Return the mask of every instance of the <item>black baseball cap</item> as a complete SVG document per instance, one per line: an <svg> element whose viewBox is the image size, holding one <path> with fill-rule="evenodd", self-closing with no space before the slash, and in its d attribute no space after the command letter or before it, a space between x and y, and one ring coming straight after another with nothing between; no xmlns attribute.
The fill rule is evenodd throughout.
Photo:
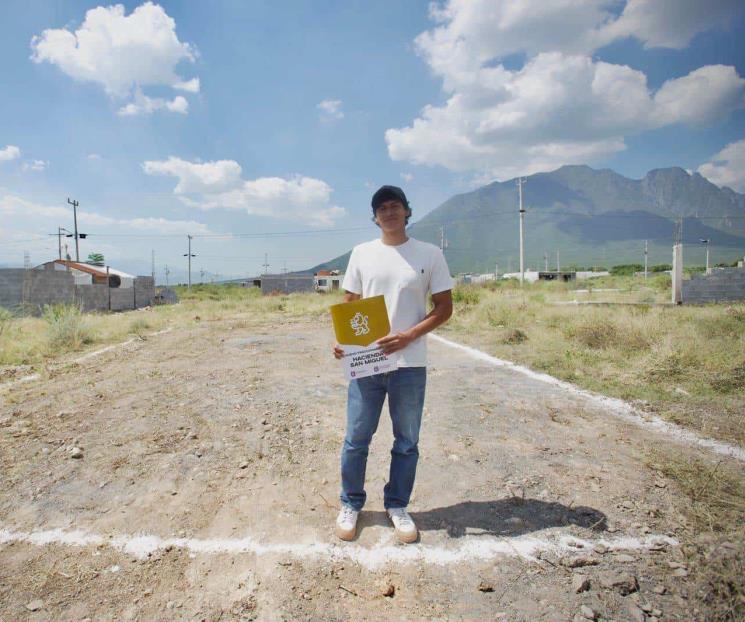
<svg viewBox="0 0 745 622"><path fill-rule="evenodd" d="M399 200L407 209L409 206L408 201L404 192L400 187L389 185L384 185L377 190L372 197L371 204L374 213L381 203L390 200Z"/></svg>

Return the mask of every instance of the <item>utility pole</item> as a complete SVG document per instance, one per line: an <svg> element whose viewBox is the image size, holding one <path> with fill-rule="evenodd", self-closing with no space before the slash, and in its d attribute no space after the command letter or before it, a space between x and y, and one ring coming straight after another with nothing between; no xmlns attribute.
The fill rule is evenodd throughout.
<svg viewBox="0 0 745 622"><path fill-rule="evenodd" d="M153 248L151 252L152 256L152 265L151 270L153 281L154 284L155 282L155 251Z"/></svg>
<svg viewBox="0 0 745 622"><path fill-rule="evenodd" d="M519 238L520 260L520 284L522 285L524 281L524 218L525 210L523 206L523 198L522 187L526 180L522 177L518 177L517 182L519 193Z"/></svg>
<svg viewBox="0 0 745 622"><path fill-rule="evenodd" d="M545 271L548 272L548 256L547 252L544 252L544 257Z"/></svg>
<svg viewBox="0 0 745 622"><path fill-rule="evenodd" d="M557 273L560 272L560 252L557 248L556 255Z"/></svg>
<svg viewBox="0 0 745 622"><path fill-rule="evenodd" d="M265 253L265 259L264 264L262 264L264 268L264 275L267 275L268 273L268 266L269 268L268 259L268 255L269 254Z"/></svg>
<svg viewBox="0 0 745 622"><path fill-rule="evenodd" d="M187 235L188 239L188 253L183 256L188 256L188 288L192 287L191 286L191 261L192 257L196 257L196 255L191 253L191 243L193 235Z"/></svg>
<svg viewBox="0 0 745 622"><path fill-rule="evenodd" d="M441 251L443 251L448 248L448 243L445 234L445 230L444 226L440 226L440 245Z"/></svg>
<svg viewBox="0 0 745 622"><path fill-rule="evenodd" d="M73 206L74 214L74 234L76 250L76 262L79 262L79 244L78 239L79 237L78 232L77 221L77 217L76 210L80 203L76 200L71 200L67 197L67 203Z"/></svg>
<svg viewBox="0 0 745 622"><path fill-rule="evenodd" d="M672 270L672 300L673 304L682 304L682 276L683 268L682 245L682 232L683 222L682 217L679 217L675 224Z"/></svg>
<svg viewBox="0 0 745 622"><path fill-rule="evenodd" d="M169 277L170 271L167 264L166 263L165 268L166 285L168 288L169 284Z"/></svg>
<svg viewBox="0 0 745 622"><path fill-rule="evenodd" d="M58 226L58 233L57 235L58 239L58 243L59 259L62 260L62 245L61 241L62 235L62 228Z"/></svg>
<svg viewBox="0 0 745 622"><path fill-rule="evenodd" d="M648 276L648 240L645 240L644 255L644 277L645 281L647 280Z"/></svg>
<svg viewBox="0 0 745 622"><path fill-rule="evenodd" d="M200 283L203 283L204 281L204 276L205 272L203 268L200 268Z"/></svg>

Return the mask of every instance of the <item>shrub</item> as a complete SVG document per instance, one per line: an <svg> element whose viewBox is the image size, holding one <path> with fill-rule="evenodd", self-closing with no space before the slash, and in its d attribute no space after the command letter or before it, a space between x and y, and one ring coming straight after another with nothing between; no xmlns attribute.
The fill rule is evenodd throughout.
<svg viewBox="0 0 745 622"><path fill-rule="evenodd" d="M745 306L730 306L725 309L725 313L730 317L737 321L742 322L745 326Z"/></svg>
<svg viewBox="0 0 745 622"><path fill-rule="evenodd" d="M480 299L480 291L475 285L459 285L461 284L455 286L452 292L452 299L454 303L458 304L458 303L466 305L475 305L479 303Z"/></svg>
<svg viewBox="0 0 745 622"><path fill-rule="evenodd" d="M679 350L674 350L670 351L662 351L654 353L648 360L644 370L643 375L647 380L654 382L664 382L668 380L678 380L688 375L691 370L699 368L699 365L691 365L692 361Z"/></svg>
<svg viewBox="0 0 745 622"><path fill-rule="evenodd" d="M13 320L13 314L7 309L3 307L0 307L0 337L9 329Z"/></svg>
<svg viewBox="0 0 745 622"><path fill-rule="evenodd" d="M672 286L672 279L670 275L665 274L661 274L648 279L648 286L657 291L662 292L670 291Z"/></svg>
<svg viewBox="0 0 745 622"><path fill-rule="evenodd" d="M92 336L81 309L74 305L55 304L44 306L42 317L47 322L47 340L49 349L58 352L78 349L83 345L92 342Z"/></svg>
<svg viewBox="0 0 745 622"><path fill-rule="evenodd" d="M622 275L629 276L633 276L635 272L644 271L644 266L640 264L624 264L613 266L610 270L610 274L617 276Z"/></svg>
<svg viewBox="0 0 745 622"><path fill-rule="evenodd" d="M723 372L716 373L710 382L710 384L714 390L720 393L728 393L738 391L745 389L745 360L738 365L730 369Z"/></svg>
<svg viewBox="0 0 745 622"><path fill-rule="evenodd" d="M618 337L618 326L613 322L605 319L598 318L586 320L574 329L572 336L579 342L588 347L596 349L604 349L616 345Z"/></svg>
<svg viewBox="0 0 745 622"><path fill-rule="evenodd" d="M528 340L527 334L521 330L516 328L512 328L505 331L501 339L501 343L512 345L518 345L523 343Z"/></svg>
<svg viewBox="0 0 745 622"><path fill-rule="evenodd" d="M492 303L487 306L483 306L476 312L480 315L478 317L488 325L492 327L506 327L513 323L514 319L513 309L506 304Z"/></svg>
<svg viewBox="0 0 745 622"><path fill-rule="evenodd" d="M143 317L138 317L130 322L129 332L141 337L143 336L146 330L150 328L149 322Z"/></svg>

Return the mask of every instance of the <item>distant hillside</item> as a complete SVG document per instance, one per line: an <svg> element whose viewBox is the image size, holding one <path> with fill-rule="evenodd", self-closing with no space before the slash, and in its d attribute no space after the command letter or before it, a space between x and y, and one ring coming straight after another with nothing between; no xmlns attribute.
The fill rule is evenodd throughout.
<svg viewBox="0 0 745 622"><path fill-rule="evenodd" d="M558 250L562 267L574 265L588 266L643 262L644 241L648 240L650 264L670 263L675 220L683 217L684 260L687 264L704 263L704 249L699 239L711 239L711 262L730 261L745 254L745 195L714 185L697 173L690 174L681 168L653 169L641 180L629 179L609 169L596 170L586 166L565 166L555 171L530 175L524 185L526 266L543 268L546 255L550 268L555 267ZM409 227L410 236L439 245L442 226L448 243L445 253L452 272L493 272L497 263L500 272L519 269L518 192L515 179L504 182L495 182L470 192L454 196ZM349 252L311 269L346 269Z"/></svg>

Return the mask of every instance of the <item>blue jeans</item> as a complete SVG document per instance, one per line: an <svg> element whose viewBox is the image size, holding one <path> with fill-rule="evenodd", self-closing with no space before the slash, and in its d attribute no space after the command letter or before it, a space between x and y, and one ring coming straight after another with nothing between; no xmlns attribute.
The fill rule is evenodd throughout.
<svg viewBox="0 0 745 622"><path fill-rule="evenodd" d="M347 415L347 428L341 456L341 475L342 483L341 502L360 512L366 501L364 486L369 445L377 428L384 401L387 393L394 437L391 458L389 480L384 489L384 508L407 507L414 483L418 458L418 443L425 392L426 378L426 367L401 367L394 371L349 381Z"/></svg>

